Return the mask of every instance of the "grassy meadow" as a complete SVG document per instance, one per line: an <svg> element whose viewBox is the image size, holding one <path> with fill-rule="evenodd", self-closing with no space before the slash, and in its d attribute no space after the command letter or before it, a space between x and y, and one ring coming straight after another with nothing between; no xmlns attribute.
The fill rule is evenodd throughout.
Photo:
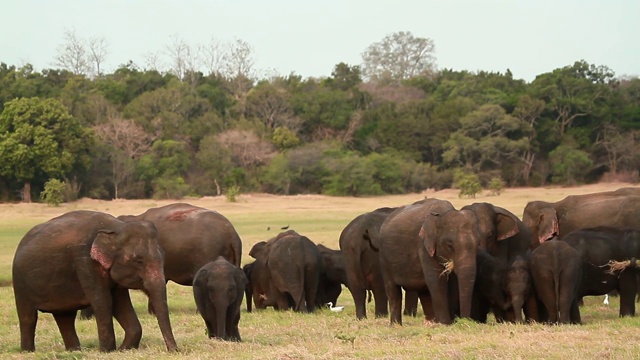
<svg viewBox="0 0 640 360"><path fill-rule="evenodd" d="M99 353L95 320L77 320L76 324L83 351L66 352L59 332L51 314L40 314L36 335L36 354L19 353L19 330L11 285L11 263L17 243L31 227L66 212L81 209L102 211L115 215L143 213L147 208L165 205L172 201L101 201L84 199L52 208L42 204L0 204L0 357L18 359L121 359L175 358L194 359L332 359L340 358L387 359L595 359L639 358L640 354L640 318L618 318L618 298L611 298L610 306L602 305L602 297L587 297L581 310L583 325L552 326L540 324L479 324L462 319L448 326L424 322L420 312L417 318L403 318L404 326L390 326L388 318L355 320L355 309L350 293L345 288L338 303L345 306L344 312L334 313L325 308L311 315L267 310L249 313L243 310L239 329L244 342L236 343L207 339L203 319L197 314L191 288L170 283L168 292L173 330L180 352L168 354L155 319L146 313L146 298L139 292L133 292L132 296L143 327L143 337L139 350L109 353ZM457 208L476 201L489 202L507 208L520 217L527 201L538 200L556 201L570 195L617 189L628 184L615 183L569 188L529 188L507 189L499 196L482 196L459 199L455 190L429 191L418 194L364 198L340 198L314 195L292 196L277 196L262 194L242 194L236 203L228 203L224 197L189 199L183 201L218 211L230 219L243 240L243 264L254 260L247 255L254 243L275 236L280 228L287 225L316 242L337 249L340 231L356 216L383 206L397 206L411 203L426 196L450 200ZM116 326L118 344L122 339L122 330ZM373 314L373 303L369 303L368 314Z"/></svg>

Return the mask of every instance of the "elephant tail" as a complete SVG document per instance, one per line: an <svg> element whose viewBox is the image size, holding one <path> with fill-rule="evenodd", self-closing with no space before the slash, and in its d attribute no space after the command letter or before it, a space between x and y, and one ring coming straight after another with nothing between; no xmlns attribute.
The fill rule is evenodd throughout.
<svg viewBox="0 0 640 360"><path fill-rule="evenodd" d="M558 315L560 308L560 276L561 268L560 266L558 257L555 258L556 264L556 265L554 273L554 285L555 297L555 301L556 315L555 313L557 319L559 319Z"/></svg>
<svg viewBox="0 0 640 360"><path fill-rule="evenodd" d="M303 309L303 304L305 304L305 299L306 295L305 286L306 279L305 272L305 267L304 263L298 265L298 269L300 282L301 291L299 293L299 297L298 299L294 299L295 301L296 306L295 310L299 312L303 311L304 308L305 312L308 306L309 305L305 305Z"/></svg>

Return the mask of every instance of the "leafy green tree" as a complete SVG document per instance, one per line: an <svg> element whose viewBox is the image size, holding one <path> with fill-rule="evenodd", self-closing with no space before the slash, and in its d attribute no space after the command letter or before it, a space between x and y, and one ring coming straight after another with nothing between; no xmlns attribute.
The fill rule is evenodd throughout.
<svg viewBox="0 0 640 360"><path fill-rule="evenodd" d="M280 150L284 150L295 147L300 144L300 139L292 131L285 127L279 127L274 130L274 133L272 139L273 144Z"/></svg>
<svg viewBox="0 0 640 360"><path fill-rule="evenodd" d="M583 60L575 62L572 66L566 66L538 76L531 85L539 98L545 101L549 115L556 123L558 134L562 138L565 133L578 119L587 118L601 111L609 95L610 89L608 85L614 78L614 74L608 67L591 65Z"/></svg>
<svg viewBox="0 0 640 360"><path fill-rule="evenodd" d="M57 179L51 179L44 184L44 189L41 193L40 198L44 201L50 206L59 206L63 202L64 198L64 194L66 187L65 183Z"/></svg>
<svg viewBox="0 0 640 360"><path fill-rule="evenodd" d="M479 178L476 173L471 173L463 171L459 169L455 172L454 177L454 186L460 189L459 197L468 196L473 198L477 197L475 196L482 191L482 189Z"/></svg>
<svg viewBox="0 0 640 360"><path fill-rule="evenodd" d="M151 185L153 196L157 198L180 198L186 195L189 191L189 187L184 178L191 164L191 160L185 143L173 140L159 140L153 143L151 153L141 157L137 167L138 176Z"/></svg>
<svg viewBox="0 0 640 360"><path fill-rule="evenodd" d="M499 168L508 160L520 158L522 152L528 149L529 140L526 136L530 130L524 122L505 113L504 109L497 105L483 105L479 109L468 114L460 120L461 128L452 134L444 146L446 150L443 156L445 163L461 166L478 171Z"/></svg>
<svg viewBox="0 0 640 360"><path fill-rule="evenodd" d="M593 164L592 160L589 158L589 154L577 148L573 141L568 141L559 146L549 154L552 168L552 182L561 183L569 185L575 185L583 181L587 173Z"/></svg>
<svg viewBox="0 0 640 360"><path fill-rule="evenodd" d="M31 181L66 176L76 167L87 168L90 162L89 151L95 142L93 132L89 129L81 126L78 120L71 116L66 108L58 100L52 99L28 98L20 98L8 102L0 116L0 156L3 160L0 164L0 175L10 178L14 178L24 183L23 194L25 202L31 202Z"/></svg>
<svg viewBox="0 0 640 360"><path fill-rule="evenodd" d="M222 186L228 182L227 180L231 175L232 171L235 166L232 159L232 155L230 150L219 142L215 134L210 134L203 139L200 143L200 148L196 156L196 162L203 174L198 176L197 184L198 192L202 195L222 195Z"/></svg>

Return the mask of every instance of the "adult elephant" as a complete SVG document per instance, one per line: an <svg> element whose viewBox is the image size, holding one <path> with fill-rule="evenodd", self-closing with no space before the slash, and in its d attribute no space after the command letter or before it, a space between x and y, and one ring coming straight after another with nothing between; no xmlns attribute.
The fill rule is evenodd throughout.
<svg viewBox="0 0 640 360"><path fill-rule="evenodd" d="M620 303L619 316L635 316L635 295L638 289L636 260L640 258L640 230L628 228L624 229L609 227L584 228L570 233L560 240L567 243L576 249L582 261L582 281L578 293L578 297L607 294L615 290L619 291ZM631 266L621 268L611 267L612 262L627 263Z"/></svg>
<svg viewBox="0 0 640 360"><path fill-rule="evenodd" d="M20 328L21 350L26 351L35 351L35 333L38 311L52 313L60 331L67 351L81 348L75 328L76 311L90 305L95 309L100 351L111 351L117 349L113 325L114 316L126 332L120 349L138 348L142 334L142 329L131 302L128 289L139 289L144 291L156 307L156 316L168 350L177 350L171 327L167 304L163 252L157 241L157 231L154 225L148 222L137 222L125 223L107 214L91 211L73 211L50 220L31 229L22 239L17 248L13 263L13 286Z"/></svg>
<svg viewBox="0 0 640 360"><path fill-rule="evenodd" d="M276 303L279 310L289 309L288 295L292 297L295 304L294 310L302 312L310 312L315 311L316 295L322 269L320 255L316 245L308 238L299 234L293 230L288 230L267 241L258 242L252 248L249 254L258 261L264 261L271 280L269 292L264 295L266 304Z"/></svg>
<svg viewBox="0 0 640 360"><path fill-rule="evenodd" d="M343 254L347 279L347 286L352 295L356 310L356 318L361 319L366 318L366 305L367 291L372 290L375 303L375 316L380 317L388 315L388 301L384 286L378 252L374 251L366 240L377 243L379 236L379 229L384 221L396 208L384 207L360 215L355 218L342 230L339 240L339 246Z"/></svg>
<svg viewBox="0 0 640 360"><path fill-rule="evenodd" d="M402 324L402 287L406 290L417 291L422 304L424 314L427 319L434 318L434 310L436 321L443 323L451 323L452 319L447 302L447 290L438 287L441 283L432 283L431 273L427 274L427 268L442 269L442 265L436 260L434 265L429 258L433 259L435 252L428 254L425 240L421 234L421 229L426 217L438 217L430 214L443 214L455 208L448 201L436 199L424 199L413 204L400 207L391 213L382 224L379 231L380 237L371 237L371 246L379 251L380 268L383 275L383 280L391 311L390 318L391 323ZM455 268L461 275L466 287L471 279L471 289L465 289L464 296L468 296L467 311L466 316L469 316L473 283L475 279L476 256L473 250L473 258L469 260L469 265L461 265ZM437 240L430 237L429 246L433 245L432 240ZM446 277L442 277L446 289ZM437 255L444 255L443 249ZM433 309L430 303L433 297Z"/></svg>
<svg viewBox="0 0 640 360"><path fill-rule="evenodd" d="M605 192L581 195L571 195L557 202L532 201L527 204L523 213L523 221L531 230L531 249L556 236L561 239L572 231L590 227L604 226L617 227L636 227L638 221L636 213L640 210L640 196L629 195L628 193Z"/></svg>
<svg viewBox="0 0 640 360"><path fill-rule="evenodd" d="M185 286L192 286L194 276L201 267L221 256L233 264L239 267L241 263L242 247L241 239L232 224L226 217L215 211L185 203L176 203L150 209L139 215L122 215L117 218L125 222L140 221L148 221L154 224L158 231L158 241L165 254L164 271L166 279ZM83 317L90 317L90 308L82 312ZM153 302L149 301L149 312L153 313Z"/></svg>

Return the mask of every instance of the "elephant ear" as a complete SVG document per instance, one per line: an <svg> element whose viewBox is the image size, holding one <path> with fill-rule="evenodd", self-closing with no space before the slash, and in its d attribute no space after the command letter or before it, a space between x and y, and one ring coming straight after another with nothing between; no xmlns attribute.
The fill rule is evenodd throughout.
<svg viewBox="0 0 640 360"><path fill-rule="evenodd" d="M430 257L435 256L436 244L437 222L439 214L432 211L425 219L423 223L419 233L419 237L423 240L423 243Z"/></svg>
<svg viewBox="0 0 640 360"><path fill-rule="evenodd" d="M519 233L518 222L514 215L502 209L496 208L497 217L496 222L497 236L497 240L500 241L511 237Z"/></svg>
<svg viewBox="0 0 640 360"><path fill-rule="evenodd" d="M90 254L91 258L99 262L104 269L109 270L112 266L118 250L118 246L115 240L114 240L116 232L112 230L104 229L98 231L91 247Z"/></svg>
<svg viewBox="0 0 640 360"><path fill-rule="evenodd" d="M538 226L538 237L540 244L551 238L555 235L559 235L559 226L556 209L549 207L541 210Z"/></svg>
<svg viewBox="0 0 640 360"><path fill-rule="evenodd" d="M268 254L268 243L264 241L257 242L251 249L248 255L256 259L262 258L266 258Z"/></svg>

